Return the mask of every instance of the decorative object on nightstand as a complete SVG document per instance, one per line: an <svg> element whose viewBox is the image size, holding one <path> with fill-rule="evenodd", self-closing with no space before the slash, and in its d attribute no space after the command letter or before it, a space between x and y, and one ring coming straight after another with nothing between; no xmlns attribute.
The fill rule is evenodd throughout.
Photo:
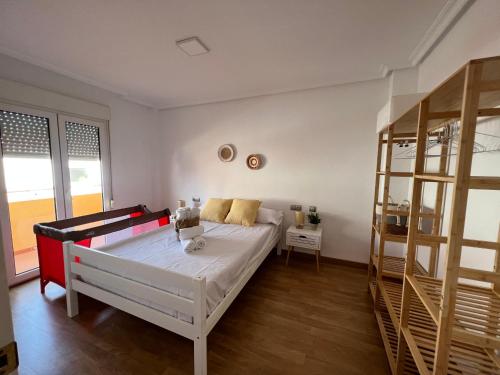
<svg viewBox="0 0 500 375"><path fill-rule="evenodd" d="M286 233L287 256L286 261L286 266L288 266L289 257L291 252L293 251L295 247L306 249L315 250L317 272L319 272L319 260L321 248L322 232L322 228L318 228L315 230L305 228L301 229L294 227L296 226L291 225L288 229Z"/></svg>
<svg viewBox="0 0 500 375"><path fill-rule="evenodd" d="M296 228L300 229L303 228L305 215L304 214L302 211L302 207L303 206L294 204L290 206L290 210L293 211L295 211L295 224Z"/></svg>
<svg viewBox="0 0 500 375"><path fill-rule="evenodd" d="M305 215L303 211L295 211L295 226L297 229L301 229L304 227L305 219Z"/></svg>
<svg viewBox="0 0 500 375"><path fill-rule="evenodd" d="M315 211L310 211L308 215L308 218L310 225L311 230L316 230L321 221L320 216L319 218L319 213Z"/></svg>

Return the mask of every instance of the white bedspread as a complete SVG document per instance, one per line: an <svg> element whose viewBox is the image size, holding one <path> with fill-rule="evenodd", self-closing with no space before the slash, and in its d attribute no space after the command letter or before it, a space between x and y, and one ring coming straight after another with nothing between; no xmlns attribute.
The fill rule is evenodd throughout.
<svg viewBox="0 0 500 375"><path fill-rule="evenodd" d="M120 257L194 277L199 276L206 277L207 287L207 314L211 313L235 284L243 271L252 264L259 254L273 242L277 240L278 232L278 226L271 224L257 224L252 227L244 227L239 225L223 224L202 221L201 225L205 227L204 237L208 243L204 249L190 253L184 253L172 225L155 230L148 235L129 239L97 248L100 250ZM177 317L177 312L150 301L133 296L123 296ZM181 291L167 290L188 298L193 296ZM185 316L178 316L184 320L191 321L191 317Z"/></svg>

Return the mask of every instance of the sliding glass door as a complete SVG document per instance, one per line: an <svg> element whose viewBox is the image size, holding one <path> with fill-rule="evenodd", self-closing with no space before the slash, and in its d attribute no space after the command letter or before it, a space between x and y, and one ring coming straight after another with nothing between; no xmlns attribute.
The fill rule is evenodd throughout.
<svg viewBox="0 0 500 375"><path fill-rule="evenodd" d="M66 216L73 217L93 213L109 209L105 197L110 195L106 188L110 185L108 179L109 174L105 172L105 166L109 164L108 137L106 124L98 122L60 115L59 120L59 133L62 140L61 144L62 172L65 189L65 200L70 204L66 204Z"/></svg>
<svg viewBox="0 0 500 375"><path fill-rule="evenodd" d="M38 261L35 237L32 230L33 224L65 217L65 206L63 198L63 183L60 172L61 166L57 119L56 114L4 105L0 105L0 140L2 161L0 165L0 182L1 196L0 200L1 222L9 284L37 275Z"/></svg>
<svg viewBox="0 0 500 375"><path fill-rule="evenodd" d="M75 118L14 106L0 104L0 218L3 237L9 283L13 284L38 275L38 258L35 238L32 228L35 223L44 222L101 211L109 208L110 195L108 178L109 174L109 155L106 123L102 123Z"/></svg>

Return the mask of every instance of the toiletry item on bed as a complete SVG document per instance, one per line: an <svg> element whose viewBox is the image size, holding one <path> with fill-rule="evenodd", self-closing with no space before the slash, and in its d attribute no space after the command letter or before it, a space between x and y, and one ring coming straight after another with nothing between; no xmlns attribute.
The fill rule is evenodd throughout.
<svg viewBox="0 0 500 375"><path fill-rule="evenodd" d="M199 197L192 197L193 207L198 208L201 206L201 201Z"/></svg>
<svg viewBox="0 0 500 375"><path fill-rule="evenodd" d="M197 208L182 207L182 208L177 209L176 214L175 229L178 234L180 229L194 227L199 225L200 220L199 209ZM179 240L179 235L178 238Z"/></svg>
<svg viewBox="0 0 500 375"><path fill-rule="evenodd" d="M180 240L184 240L191 239L195 237L200 236L204 233L204 227L200 225L196 226L187 228L183 228L179 229L179 236Z"/></svg>
<svg viewBox="0 0 500 375"><path fill-rule="evenodd" d="M190 209L190 218L192 219L199 218L200 216L200 212L201 212L199 208L198 207L194 207Z"/></svg>
<svg viewBox="0 0 500 375"><path fill-rule="evenodd" d="M190 208L186 207L181 207L183 208L178 208L176 211L177 220L182 220L189 219L190 213Z"/></svg>
<svg viewBox="0 0 500 375"><path fill-rule="evenodd" d="M206 245L206 239L203 237L201 236L197 236L193 238L193 240L195 243L195 248L196 250L200 250L204 248Z"/></svg>
<svg viewBox="0 0 500 375"><path fill-rule="evenodd" d="M196 250L196 241L193 239L186 239L180 241L183 249L187 254Z"/></svg>

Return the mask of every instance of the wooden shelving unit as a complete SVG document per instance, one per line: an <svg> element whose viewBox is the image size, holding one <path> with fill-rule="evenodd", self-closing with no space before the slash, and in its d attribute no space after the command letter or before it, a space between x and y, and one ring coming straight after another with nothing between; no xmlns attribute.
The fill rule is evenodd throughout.
<svg viewBox="0 0 500 375"><path fill-rule="evenodd" d="M398 257L394 256L384 256L383 265L384 263L384 276L392 278L399 279L403 280L404 274L405 262L405 258ZM415 265L414 273L418 275L426 275L427 271L424 269L420 263L416 262ZM374 254L373 257L373 263L376 270L379 263L378 255Z"/></svg>
<svg viewBox="0 0 500 375"><path fill-rule="evenodd" d="M392 124L379 133L369 270L369 289L374 299L375 313L393 374L415 373L439 375L446 374L500 374L500 314L500 227L497 242L463 238L469 189L500 190L500 176L471 176L471 168L477 117L500 116L500 65L500 57L470 61ZM393 177L412 178L412 192L407 235L395 235L385 231L387 217L396 213L388 209L389 184ZM450 125L450 120L460 121L459 145L452 173L448 173L450 147L445 138L441 145L438 173L428 173L425 169L428 140L438 136ZM391 171L392 145L402 139L416 145L416 152L413 173ZM495 259L488 269L472 269L460 264L463 246L495 251ZM406 243L406 258L389 257L383 253L387 241ZM429 214L422 205L424 184L436 184L434 209ZM443 233L444 192L447 185L452 192L447 229L447 233ZM429 266L424 269L417 261L417 247L421 245L430 248ZM446 262L442 278L437 280L437 256L442 245ZM377 223L376 207L379 203L380 176L384 176L381 220ZM422 218L432 219L431 233L422 233ZM381 171L383 146L386 145L385 170ZM379 236L378 253L375 245L377 236Z"/></svg>

